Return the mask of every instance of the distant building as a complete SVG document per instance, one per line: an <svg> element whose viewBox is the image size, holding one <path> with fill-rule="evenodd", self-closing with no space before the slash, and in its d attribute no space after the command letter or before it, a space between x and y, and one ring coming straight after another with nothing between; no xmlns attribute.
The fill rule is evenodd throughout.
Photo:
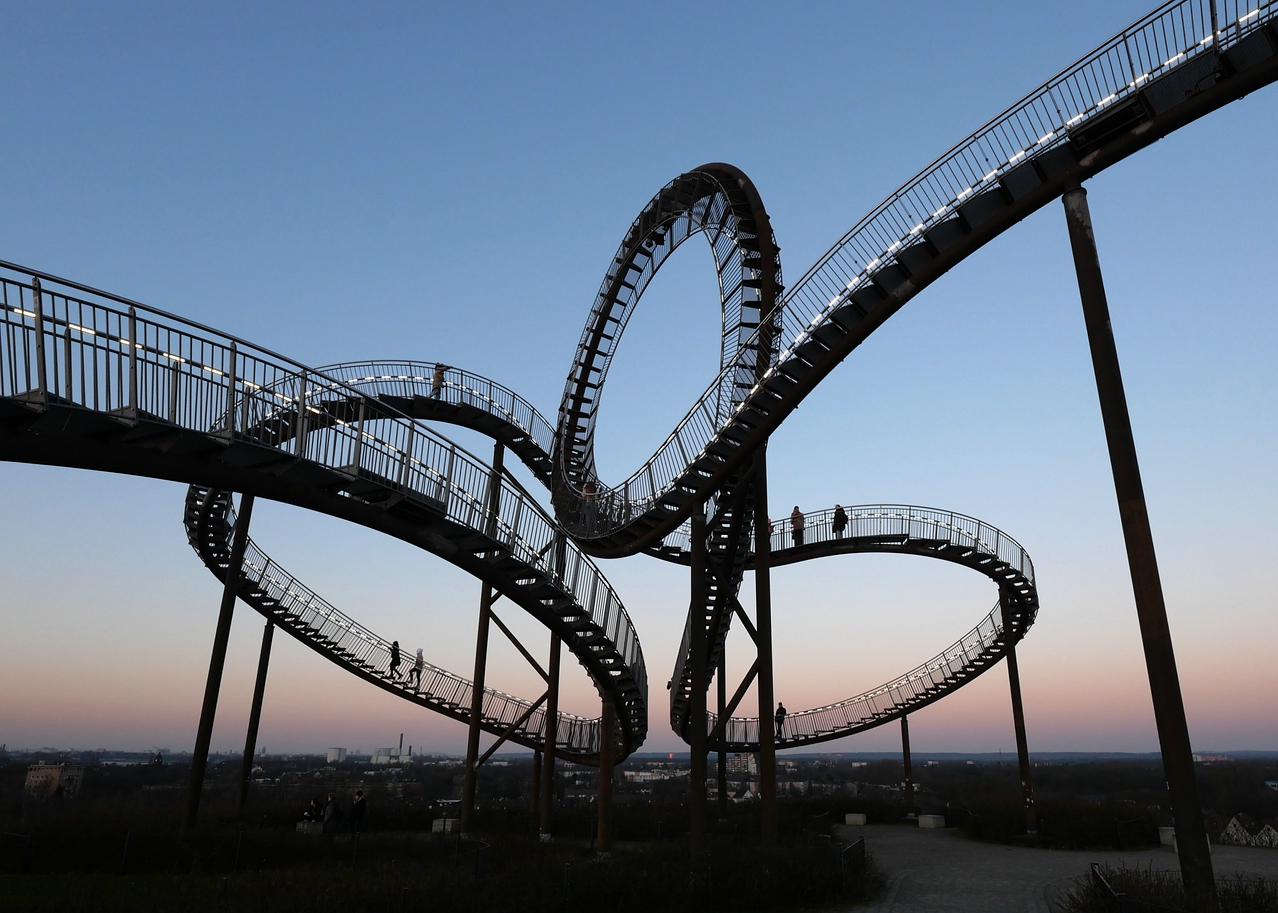
<svg viewBox="0 0 1278 913"><path fill-rule="evenodd" d="M326 762L330 764L339 763L345 761L347 754L347 749L342 747L327 748Z"/></svg>
<svg viewBox="0 0 1278 913"><path fill-rule="evenodd" d="M24 798L37 800L56 797L73 798L78 792L83 782L85 767L81 765L51 764L36 764L28 767L24 790Z"/></svg>
<svg viewBox="0 0 1278 913"><path fill-rule="evenodd" d="M374 749L370 762L374 765L384 765L399 764L401 757L401 749L391 748L378 748Z"/></svg>
<svg viewBox="0 0 1278 913"><path fill-rule="evenodd" d="M666 770L623 771L626 783L663 781L681 779L689 776L689 771L685 770ZM570 772L569 776L574 776Z"/></svg>
<svg viewBox="0 0 1278 913"><path fill-rule="evenodd" d="M726 770L729 774L758 775L757 759L754 754L740 753L730 756L727 761Z"/></svg>

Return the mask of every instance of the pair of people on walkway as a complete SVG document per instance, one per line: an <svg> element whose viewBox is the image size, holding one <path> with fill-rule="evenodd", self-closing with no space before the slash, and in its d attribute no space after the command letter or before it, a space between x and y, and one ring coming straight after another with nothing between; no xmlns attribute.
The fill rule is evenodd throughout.
<svg viewBox="0 0 1278 913"><path fill-rule="evenodd" d="M389 675L392 679L398 679L398 669L401 663L401 650L397 640L392 642L390 650ZM420 680L424 665L423 649L418 647L413 667L409 672L414 678L414 690L420 690Z"/></svg>
<svg viewBox="0 0 1278 913"><path fill-rule="evenodd" d="M797 547L804 544L806 517L797 505L793 509L790 519L793 541L793 545ZM836 505L831 522L831 527L836 538L842 538L848 525L848 517L841 505Z"/></svg>

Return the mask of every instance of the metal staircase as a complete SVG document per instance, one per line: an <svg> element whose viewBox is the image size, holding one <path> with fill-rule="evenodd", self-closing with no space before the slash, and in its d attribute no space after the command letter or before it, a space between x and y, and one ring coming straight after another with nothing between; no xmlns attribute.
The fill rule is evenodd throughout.
<svg viewBox="0 0 1278 913"><path fill-rule="evenodd" d="M241 599L320 655L357 676L402 698L464 723L469 722L473 687L471 681L426 662L418 679L410 674L413 661L407 656L395 671L391 669L391 643L337 610L265 554L250 537L242 568L243 580L238 594ZM184 521L190 543L213 574L224 581L230 559L235 517L230 493L192 485L185 501ZM535 703L491 688L484 688L482 729L530 748L543 747L546 715L540 701ZM599 721L559 712L556 743L559 754L578 763L598 764Z"/></svg>
<svg viewBox="0 0 1278 913"><path fill-rule="evenodd" d="M653 455L621 484L609 487L593 475L591 444L599 393L626 320L651 274L684 235L710 229L697 220L666 233L661 227L692 197L701 170L679 177L654 198L626 236L590 314L566 388L559 419L564 484L556 487L556 512L591 555L616 558L651 548L687 518L694 506L714 496L815 386L900 307L962 260L1067 189L1190 122L1278 78L1278 5L1270 0L1178 0L1159 7L1026 96L939 157L857 223L779 299L774 321L733 323L743 338L729 346L728 330L733 312L726 296L737 274L735 263L725 272L719 246L735 226L746 276L757 286L773 275L780 289L780 261L762 263L747 245L762 240L740 208L710 234L724 291L725 339L721 371ZM585 481L594 482L592 523L581 524ZM782 346L777 357L760 358L760 350L773 350L775 338Z"/></svg>
<svg viewBox="0 0 1278 913"><path fill-rule="evenodd" d="M838 738L881 725L947 695L996 663L1010 646L1021 640L1036 617L1039 603L1031 558L1015 540L988 524L954 512L904 505L871 505L845 508L848 524L841 534L833 529L834 508L806 515L803 545L795 545L788 521L774 522L771 537L771 565L780 566L832 555L875 552L919 555L964 565L990 578L999 587L999 602L979 624L942 653L887 684L834 704L789 714L778 747L790 748ZM691 676L689 632L686 628L669 689L671 726L687 740ZM758 718L731 718L725 729L726 750L749 751L757 749ZM665 539L662 556L671 561L690 563L687 525ZM708 668L714 669L727 627L708 629L711 651ZM753 537L744 537L747 555L742 568L751 568ZM714 714L707 714L707 733L713 733L718 721Z"/></svg>
<svg viewBox="0 0 1278 913"><path fill-rule="evenodd" d="M692 605L671 689L671 718L677 732L687 734L688 637L693 625L707 625L711 666L724 646L743 573L750 567L753 517L751 458L815 386L904 304L990 240L1081 182L1206 114L1278 79L1278 4L1270 0L1177 0L1164 4L1020 100L942 155L860 220L786 292L778 249L758 191L740 170L717 162L692 170L663 187L632 224L606 274L575 354L554 427L512 391L471 373L420 362L360 362L318 371L191 321L71 282L0 261L0 459L118 472L188 482L188 533L210 569L224 575L231 516L227 491L241 491L341 517L412 543L484 580L559 635L617 707L621 758L642 744L647 730L647 679L639 640L621 602L588 556L619 557L645 551L679 562L687 559L686 520L695 509L708 512L709 584L705 605ZM991 527L946 511L857 507L844 537L834 536L828 514L810 515L803 547L773 539L773 565L854 551L895 551L956 561L990 576L1000 587L1000 605L953 647L894 681L843 702L790 715L780 744L787 748L857 732L939 698L984 671L1025 633L1038 607L1031 566L1021 547ZM695 234L708 240L719 278L722 327L720 372L653 455L619 486L597 478L593 446L602 386L630 315L665 258ZM429 689L411 695L384 673L384 643L311 594L254 548L246 600L329 658L380 686L462 720L466 680L432 668ZM551 488L554 519L519 485L431 429L424 420L456 423L499 439ZM491 731L529 713L515 741L536 746L535 707L495 693L484 701L484 726ZM597 721L560 717L561 749L585 760L598 748ZM743 749L756 743L759 722L735 718L726 724L726 744Z"/></svg>
<svg viewBox="0 0 1278 913"><path fill-rule="evenodd" d="M646 674L638 638L621 602L596 567L527 493L508 477L499 478L495 513L489 510L490 467L429 428L340 381L238 339L124 299L6 263L0 266L0 458L164 478L227 491L243 491L323 512L385 532L440 556L483 580L560 635L600 688L615 697L623 756L642 743L647 733Z"/></svg>

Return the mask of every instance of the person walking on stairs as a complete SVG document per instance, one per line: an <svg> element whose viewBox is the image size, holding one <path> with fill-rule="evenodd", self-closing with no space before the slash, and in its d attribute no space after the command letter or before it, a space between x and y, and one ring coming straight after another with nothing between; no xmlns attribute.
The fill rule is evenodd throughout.
<svg viewBox="0 0 1278 913"><path fill-rule="evenodd" d="M848 524L848 519L846 513L841 505L836 504L832 522L832 530L837 538L842 538Z"/></svg>
<svg viewBox="0 0 1278 913"><path fill-rule="evenodd" d="M390 653L389 674L392 679L397 678L397 671L401 661L400 654L400 648L397 640L392 642Z"/></svg>
<svg viewBox="0 0 1278 913"><path fill-rule="evenodd" d="M775 715L776 739L781 740L783 736L784 725L787 712L782 703L779 702Z"/></svg>
<svg viewBox="0 0 1278 913"><path fill-rule="evenodd" d="M414 679L414 691L420 691L420 680L424 665L423 648L417 648L414 665L411 671Z"/></svg>
<svg viewBox="0 0 1278 913"><path fill-rule="evenodd" d="M790 519L792 530L793 543L795 547L804 545L804 537L805 519L804 515L796 504L793 510Z"/></svg>

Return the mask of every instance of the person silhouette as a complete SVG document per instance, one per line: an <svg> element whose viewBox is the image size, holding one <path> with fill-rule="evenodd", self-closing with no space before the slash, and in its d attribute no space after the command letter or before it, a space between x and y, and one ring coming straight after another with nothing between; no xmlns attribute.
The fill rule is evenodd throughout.
<svg viewBox="0 0 1278 913"><path fill-rule="evenodd" d="M416 655L413 668L410 670L414 678L414 690L420 690L420 680L424 665L423 650L421 647L416 650Z"/></svg>
<svg viewBox="0 0 1278 913"><path fill-rule="evenodd" d="M790 519L792 529L793 543L795 547L804 545L804 537L805 519L804 515L796 504L793 510Z"/></svg>
<svg viewBox="0 0 1278 913"><path fill-rule="evenodd" d="M396 678L398 668L400 664L400 647L397 640L392 642L390 653L389 674L391 678Z"/></svg>
<svg viewBox="0 0 1278 913"><path fill-rule="evenodd" d="M783 736L783 732L785 720L787 712L782 703L779 702L775 715L776 737L779 741Z"/></svg>

